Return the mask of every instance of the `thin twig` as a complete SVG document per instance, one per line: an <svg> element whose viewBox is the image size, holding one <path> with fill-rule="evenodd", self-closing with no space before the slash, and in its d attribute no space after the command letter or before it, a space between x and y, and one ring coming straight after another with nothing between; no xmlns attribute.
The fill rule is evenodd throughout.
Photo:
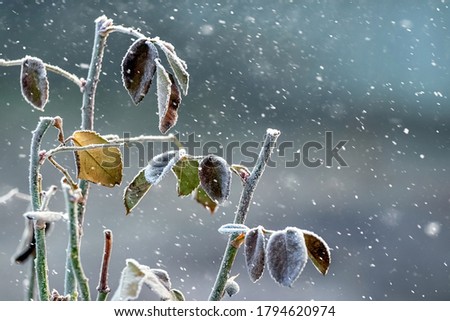
<svg viewBox="0 0 450 321"><path fill-rule="evenodd" d="M245 182L234 221L235 224L244 224L253 196L255 189L269 159L276 141L280 133L278 130L271 129L267 129L265 140L255 166L250 175ZM235 240L239 237L239 233L235 233L229 238L217 277L213 288L208 299L211 301L220 301L223 295L224 288L239 248L235 246Z"/></svg>
<svg viewBox="0 0 450 321"><path fill-rule="evenodd" d="M84 81L79 78L79 77L57 66L46 63L44 63L44 65L47 71L50 71L54 73L64 77L77 85L80 89L83 88L84 82ZM21 66L23 62L27 57L23 58L14 60L10 60L0 59L0 66L8 67L11 66Z"/></svg>
<svg viewBox="0 0 450 321"><path fill-rule="evenodd" d="M48 159L56 169L58 169L65 177L73 190L77 190L78 189L78 185L75 182L71 177L69 173L66 168L65 168L55 161L53 157L51 156L47 156Z"/></svg>
<svg viewBox="0 0 450 321"><path fill-rule="evenodd" d="M142 142L140 143L149 142L173 142L177 147L181 148L183 147L175 135L161 136L145 136L141 136L126 138L116 138L112 139L109 143L99 144L93 144L82 146L68 146L62 145L50 150L45 153L45 157L50 158L54 155L62 152L83 151L99 148L120 147L133 142Z"/></svg>
<svg viewBox="0 0 450 321"><path fill-rule="evenodd" d="M101 269L100 273L99 284L97 288L98 292L97 301L105 301L107 297L109 292L111 291L108 284L108 273L109 265L112 249L113 240L112 237L112 230L104 230L104 249L103 253Z"/></svg>

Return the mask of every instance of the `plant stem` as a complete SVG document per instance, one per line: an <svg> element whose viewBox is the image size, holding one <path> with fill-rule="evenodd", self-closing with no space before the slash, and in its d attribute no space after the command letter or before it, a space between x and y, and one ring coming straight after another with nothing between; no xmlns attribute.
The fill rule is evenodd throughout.
<svg viewBox="0 0 450 321"><path fill-rule="evenodd" d="M103 15L95 20L95 34L92 54L85 86L85 89L83 93L83 101L81 110L82 114L82 121L81 128L84 130L93 130L94 126L94 110L96 90L99 80L107 37L108 33L102 32L113 22Z"/></svg>
<svg viewBox="0 0 450 321"><path fill-rule="evenodd" d="M280 133L278 130L271 129L267 129L265 139L255 166L250 175L245 182L234 221L235 224L244 224L257 184L262 174L269 159L276 141ZM234 241L240 236L237 232L229 238L217 277L213 288L208 299L211 301L219 301L223 296L224 288L236 256L238 249Z"/></svg>
<svg viewBox="0 0 450 321"><path fill-rule="evenodd" d="M81 130L94 130L94 111L96 90L99 80L104 52L106 45L107 36L108 34L103 31L112 24L112 20L107 18L104 14L95 20L95 34L92 54L85 86L84 88L81 111ZM78 185L81 190L81 193L83 197L83 202L78 203L77 211L77 215L80 228L80 233L79 237L81 238L86 203L88 198L89 182L85 180L80 180Z"/></svg>
<svg viewBox="0 0 450 321"><path fill-rule="evenodd" d="M47 117L41 117L36 129L33 132L30 151L29 185L31 200L31 205L32 211L39 211L41 208L41 198L40 193L41 189L40 182L40 154L42 138L45 133L53 123L53 118ZM46 224L37 220L34 223L34 230L36 245L36 259L35 266L40 300L44 301L48 301L50 296L48 281L48 271L46 250L45 233Z"/></svg>
<svg viewBox="0 0 450 321"><path fill-rule="evenodd" d="M69 251L68 255L70 258L71 271L74 275L76 280L80 287L80 292L82 300L86 301L90 301L90 294L88 280L84 273L80 258L79 241L79 229L77 213L77 207L81 197L80 190L73 191L71 185L69 184L63 179L61 183L65 197L66 209L69 219L68 223L69 237L69 246L68 244ZM73 295L75 291L73 281L66 279L68 287L67 290L69 294ZM67 275L67 279L72 276Z"/></svg>
<svg viewBox="0 0 450 321"><path fill-rule="evenodd" d="M26 289L26 300L29 301L33 301L34 299L35 289L36 281L35 264L35 260L31 260L30 269L30 275L28 281L28 285Z"/></svg>
<svg viewBox="0 0 450 321"><path fill-rule="evenodd" d="M98 292L97 301L105 301L107 297L110 290L108 283L108 271L112 248L112 230L105 230L104 233L105 240L104 243L104 249L103 253L101 269L100 274L99 284L97 288Z"/></svg>

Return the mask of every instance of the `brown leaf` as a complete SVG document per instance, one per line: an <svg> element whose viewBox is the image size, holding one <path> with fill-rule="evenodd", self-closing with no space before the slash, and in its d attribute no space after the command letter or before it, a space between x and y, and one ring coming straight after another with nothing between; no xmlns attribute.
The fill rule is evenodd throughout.
<svg viewBox="0 0 450 321"><path fill-rule="evenodd" d="M120 149L116 147L101 147L82 151L75 151L77 169L78 171L78 178L90 181L94 183L109 187L112 187L121 183L122 179L122 159ZM76 131L72 136L73 143L77 146L85 146L93 144L108 144L108 141L101 137L98 133L91 131Z"/></svg>
<svg viewBox="0 0 450 321"><path fill-rule="evenodd" d="M142 38L137 40L131 45L123 59L122 64L122 76L123 84L135 104L139 104L148 92L152 82L156 69L155 59L159 57L156 47L146 38Z"/></svg>
<svg viewBox="0 0 450 321"><path fill-rule="evenodd" d="M171 74L169 74L161 64L159 60L156 60L157 74L157 89L158 103L159 125L159 129L163 134L165 133L176 124L178 116L177 110L181 102L181 97L177 86Z"/></svg>
<svg viewBox="0 0 450 321"><path fill-rule="evenodd" d="M169 101L166 107L162 116L160 116L159 128L160 132L164 134L171 128L176 124L178 117L178 109L181 103L181 96L178 88L173 78L172 74L169 73L169 77L171 82L171 89Z"/></svg>
<svg viewBox="0 0 450 321"><path fill-rule="evenodd" d="M302 230L305 240L306 246L308 250L308 255L311 260L318 271L325 275L327 274L330 264L331 259L330 250L328 246L322 238L314 233L306 230Z"/></svg>
<svg viewBox="0 0 450 321"><path fill-rule="evenodd" d="M21 88L22 94L26 101L29 103L35 108L43 111L48 99L49 87L45 65L41 59L34 57L26 56L22 63L21 72Z"/></svg>
<svg viewBox="0 0 450 321"><path fill-rule="evenodd" d="M231 172L228 165L224 159L218 156L214 155L209 155L204 158L200 164L199 176L202 187L211 199L214 200L219 204L223 203L229 196L230 192L231 178Z"/></svg>
<svg viewBox="0 0 450 321"><path fill-rule="evenodd" d="M260 279L262 275L264 270L265 260L265 243L264 234L261 227L256 227L258 228L253 228L248 231L245 236L245 257L247 270L249 274L250 278L252 282L256 282Z"/></svg>

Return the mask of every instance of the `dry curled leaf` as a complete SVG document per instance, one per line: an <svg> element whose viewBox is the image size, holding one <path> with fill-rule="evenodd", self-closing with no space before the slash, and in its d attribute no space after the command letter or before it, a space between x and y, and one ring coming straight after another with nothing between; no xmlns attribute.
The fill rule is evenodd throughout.
<svg viewBox="0 0 450 321"><path fill-rule="evenodd" d="M181 96L179 92L178 88L171 74L167 72L158 59L156 60L157 74L157 93L158 103L159 125L159 129L161 133L165 133L176 124L178 117L178 108L181 102Z"/></svg>
<svg viewBox="0 0 450 321"><path fill-rule="evenodd" d="M173 294L167 287L168 283L165 276L161 280L162 270L158 270L157 274L147 266L139 264L135 259L126 259L126 266L122 271L119 286L111 300L119 300L121 301L137 299L141 291L144 284L151 288L162 300L169 300L173 298ZM167 272L164 271L167 276L167 280L168 278Z"/></svg>

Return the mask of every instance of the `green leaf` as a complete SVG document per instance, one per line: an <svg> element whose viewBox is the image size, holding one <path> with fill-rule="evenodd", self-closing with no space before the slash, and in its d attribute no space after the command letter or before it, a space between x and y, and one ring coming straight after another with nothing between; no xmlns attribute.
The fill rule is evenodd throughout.
<svg viewBox="0 0 450 321"><path fill-rule="evenodd" d="M177 188L178 196L187 196L191 194L200 184L200 180L198 175L198 171L199 165L198 161L186 155L186 156L181 158L174 166L172 169L177 178Z"/></svg>
<svg viewBox="0 0 450 321"><path fill-rule="evenodd" d="M21 71L21 88L22 94L26 101L32 105L36 109L43 111L48 99L49 90L49 86L47 76L46 68L42 60L38 58L34 57L26 56L22 62Z"/></svg>
<svg viewBox="0 0 450 321"><path fill-rule="evenodd" d="M189 82L189 74L187 71L187 67L186 62L178 57L174 49L173 45L167 42L160 40L159 39L156 43L163 51L170 65L181 88L185 96L188 92Z"/></svg>
<svg viewBox="0 0 450 321"><path fill-rule="evenodd" d="M142 38L136 40L129 48L122 61L122 77L123 83L135 105L139 104L148 92L152 82L156 69L155 59L159 57L158 51L154 44L146 38Z"/></svg>
<svg viewBox="0 0 450 321"><path fill-rule="evenodd" d="M219 204L223 203L229 196L230 192L231 178L231 172L228 165L224 159L218 156L214 155L209 155L204 158L200 164L199 176L202 187L211 199L214 200Z"/></svg>
<svg viewBox="0 0 450 321"><path fill-rule="evenodd" d="M194 199L213 214L216 210L218 206L217 202L213 201L203 189L200 185L195 191L194 194Z"/></svg>
<svg viewBox="0 0 450 321"><path fill-rule="evenodd" d="M124 198L124 203L126 210L126 216L130 213L134 207L136 207L141 200L149 190L152 185L146 180L145 175L145 167L134 177L131 183L127 186L125 190L123 200Z"/></svg>
<svg viewBox="0 0 450 321"><path fill-rule="evenodd" d="M330 264L331 259L330 250L326 243L321 237L310 231L302 230L305 239L305 243L308 250L308 255L311 260L318 271L324 275L326 275L328 271Z"/></svg>
<svg viewBox="0 0 450 321"><path fill-rule="evenodd" d="M79 179L83 179L98 184L109 187L112 187L121 183L122 179L122 170L123 166L122 161L121 152L118 147L99 147L83 151L75 151L77 170ZM108 144L108 141L106 140L97 133L93 131L76 131L72 136L73 143L77 146L85 146L93 144Z"/></svg>

